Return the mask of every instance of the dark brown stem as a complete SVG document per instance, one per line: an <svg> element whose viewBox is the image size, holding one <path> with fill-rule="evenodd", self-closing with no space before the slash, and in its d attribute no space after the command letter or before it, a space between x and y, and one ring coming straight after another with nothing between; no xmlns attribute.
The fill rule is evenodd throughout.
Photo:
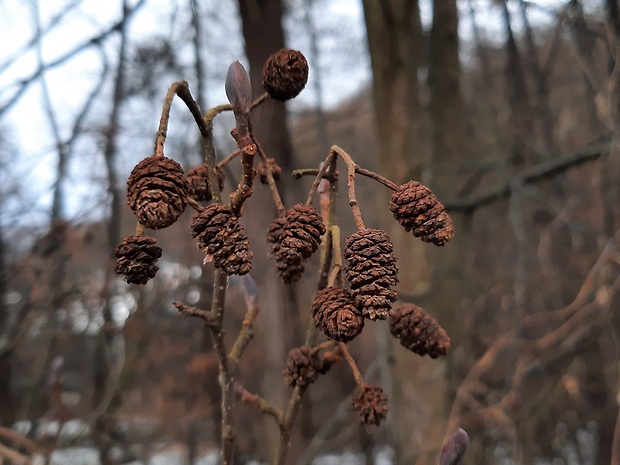
<svg viewBox="0 0 620 465"><path fill-rule="evenodd" d="M200 212L204 211L205 209L205 207L203 206L198 202L194 199L190 197L188 197L187 200L188 204L197 211Z"/></svg>
<svg viewBox="0 0 620 465"><path fill-rule="evenodd" d="M225 465L232 465L234 456L234 376L230 369L228 361L228 355L224 339L223 326L223 318L227 285L227 276L223 270L217 269L215 273L215 278L212 305L212 312L215 317L215 326L209 326L214 342L214 347L218 357L221 380L221 410L222 416L221 443L222 463Z"/></svg>
<svg viewBox="0 0 620 465"><path fill-rule="evenodd" d="M210 125L203 119L201 111L198 105L191 95L187 82L183 81L176 91L177 95L182 99L190 111L200 131L203 148L203 159L208 167L208 178L213 201L219 201L219 194L220 194L218 177L215 171L216 160L213 142L212 125Z"/></svg>
<svg viewBox="0 0 620 465"><path fill-rule="evenodd" d="M283 203L278 189L274 179L273 174L268 161L265 153L260 143L256 140L257 151L265 168L266 175L269 187L272 193L273 198L279 213L284 211L285 207Z"/></svg>
<svg viewBox="0 0 620 465"><path fill-rule="evenodd" d="M241 154L241 150L237 149L235 151L219 162L218 162L216 167L221 168L228 164L229 163L239 155Z"/></svg>
<svg viewBox="0 0 620 465"><path fill-rule="evenodd" d="M331 233L332 241L332 267L329 276L327 286L334 286L337 280L341 277L343 264L342 261L342 257L340 247L340 228L336 225L332 225L330 229Z"/></svg>
<svg viewBox="0 0 620 465"><path fill-rule="evenodd" d="M286 457L290 446L290 434L292 426L301 405L301 401L306 390L306 388L296 386L293 391L283 417L283 421L280 425L280 439L275 462L276 465L284 465L286 461Z"/></svg>
<svg viewBox="0 0 620 465"><path fill-rule="evenodd" d="M328 340L316 346L311 349L310 354L313 355L319 352L319 351L327 349L336 345L336 341L330 340Z"/></svg>
<svg viewBox="0 0 620 465"><path fill-rule="evenodd" d="M309 192L306 203L308 205L312 205L312 200L322 180L325 176L327 172L330 168L332 162L336 157L336 153L332 150L327 156L318 172Z"/></svg>
<svg viewBox="0 0 620 465"><path fill-rule="evenodd" d="M349 204L352 210L355 222L358 230L364 230L366 228L361 215L361 211L356 197L355 186L355 178L357 166L348 153L339 147L337 146L333 146L330 153L337 153L343 160L347 166L347 184L348 188Z"/></svg>
<svg viewBox="0 0 620 465"><path fill-rule="evenodd" d="M238 126L230 132L236 141L241 152L242 160L242 177L236 190L231 197L230 205L233 212L236 216L241 216L241 209L243 204L253 193L254 165L254 160L257 148L255 144L253 143L248 130L242 126ZM242 129L241 133L238 129Z"/></svg>
<svg viewBox="0 0 620 465"><path fill-rule="evenodd" d="M163 157L164 155L163 150L165 141L167 134L168 123L170 116L171 105L178 88L184 83L180 82L174 82L169 88L164 100L164 103L162 109L162 113L155 141L154 154L157 157Z"/></svg>
<svg viewBox="0 0 620 465"><path fill-rule="evenodd" d="M399 189L398 185L387 178L378 174L374 172L360 167L356 165L356 173L370 178L376 181L390 189L394 191Z"/></svg>
<svg viewBox="0 0 620 465"><path fill-rule="evenodd" d="M173 304L182 315L187 316L198 317L204 320L207 326L217 326L217 321L215 315L211 312L196 308L196 307L189 306L181 302L174 302Z"/></svg>
<svg viewBox="0 0 620 465"><path fill-rule="evenodd" d="M346 343L339 343L339 347L348 363L352 371L355 380L359 387L364 387L366 384L363 379L363 377L361 373L349 351Z"/></svg>

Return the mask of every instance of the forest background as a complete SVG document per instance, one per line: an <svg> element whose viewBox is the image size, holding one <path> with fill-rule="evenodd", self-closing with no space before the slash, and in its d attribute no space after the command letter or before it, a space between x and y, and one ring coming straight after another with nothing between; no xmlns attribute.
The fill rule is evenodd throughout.
<svg viewBox="0 0 620 465"><path fill-rule="evenodd" d="M429 310L453 338L450 355L440 361L413 356L391 338L385 325L375 325L351 345L363 373L383 385L391 402L388 420L378 428L359 424L347 398L356 385L346 368L337 366L312 387L294 431L290 463L308 464L318 457L362 463L434 463L444 436L462 426L472 438L464 463L620 464L619 369L620 165L617 136L620 123L620 15L617 1L434 0L353 0L121 1L116 4L85 0L0 2L0 161L2 168L0 212L0 457L14 461L41 448L61 454L75 449L104 463L147 462L167 450L178 463L198 463L219 447L217 360L208 334L200 324L180 317L171 303L179 299L197 307L211 300L212 270L187 234L189 218L156 235L165 251L157 277L144 287L127 286L115 273L111 250L135 229L135 219L125 204L125 181L134 164L150 154L165 91L174 80L187 80L202 110L224 102L224 78L229 62L240 59L248 68L256 96L260 95L262 64L270 54L285 46L303 51L310 65L310 80L304 93L292 103L269 102L257 110L255 129L265 149L285 170L280 186L288 203L304 200L308 180L295 181L285 174L296 168L317 168L333 143L345 148L362 165L401 183L414 178L433 188L453 218L457 236L444 248L428 249L396 227L391 231L400 267L399 297ZM239 375L246 387L281 405L289 389L281 380L287 353L302 342L314 289L313 272L292 288L279 283L263 242L272 217L268 190L259 185L245 208L262 213L243 217L256 258L251 276L257 282L262 313ZM240 404L239 463L267 461L275 439L274 425L251 406ZM200 163L200 140L187 111L174 103L166 152L188 169ZM386 224L389 195L361 182L358 194L369 228ZM232 117L222 116L214 127L219 158L233 151ZM239 325L246 309L239 283L232 280L228 311L231 328ZM35 440L17 448L15 433ZM351 220L343 214L343 233L355 229Z"/></svg>

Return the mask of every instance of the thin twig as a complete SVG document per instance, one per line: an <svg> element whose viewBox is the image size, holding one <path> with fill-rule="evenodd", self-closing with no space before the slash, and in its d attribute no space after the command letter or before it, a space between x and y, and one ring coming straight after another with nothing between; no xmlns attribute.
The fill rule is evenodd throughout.
<svg viewBox="0 0 620 465"><path fill-rule="evenodd" d="M211 312L193 307L177 301L172 303L182 315L187 316L196 317L200 318L204 320L206 325L213 326L217 324L215 315Z"/></svg>
<svg viewBox="0 0 620 465"><path fill-rule="evenodd" d="M217 269L215 273L213 298L212 303L212 313L214 314L215 325L209 326L214 342L214 347L218 357L219 367L221 382L220 386L221 390L222 435L221 440L221 445L222 463L225 465L232 465L234 456L234 376L230 369L228 361L228 355L224 339L223 328L223 319L227 286L227 275L223 270Z"/></svg>
<svg viewBox="0 0 620 465"><path fill-rule="evenodd" d="M314 181L309 192L306 202L307 205L312 205L312 201L315 194L319 186L325 175L330 168L332 162L336 155L332 150L330 152L324 161L320 169L318 170ZM301 171L300 169L296 171Z"/></svg>
<svg viewBox="0 0 620 465"><path fill-rule="evenodd" d="M258 153L265 168L265 172L267 179L272 195L275 203L279 214L285 210L285 208L282 199L277 186L275 182L271 168L266 155L260 143L256 140L257 153Z"/></svg>
<svg viewBox="0 0 620 465"><path fill-rule="evenodd" d="M212 126L209 126L203 119L201 111L197 103L192 96L186 81L183 81L177 89L177 94L184 102L194 118L195 122L199 129L201 136L203 148L203 158L204 162L208 167L208 178L212 199L217 202L220 197L219 181L215 171L216 161L215 152L214 148Z"/></svg>
<svg viewBox="0 0 620 465"><path fill-rule="evenodd" d="M360 371L350 352L346 343L340 342L339 347L348 363L352 371L355 380L357 384L360 388L364 387L366 384Z"/></svg>
<svg viewBox="0 0 620 465"><path fill-rule="evenodd" d="M355 179L357 166L348 153L338 146L333 146L330 151L337 153L343 160L347 166L347 180L349 203L352 210L355 222L358 230L364 230L366 228L361 215L361 211L356 197L355 186Z"/></svg>
<svg viewBox="0 0 620 465"><path fill-rule="evenodd" d="M154 150L155 157L163 157L164 155L163 151L167 133L168 124L170 116L171 105L177 90L182 84L182 82L174 82L169 88L165 97L158 130L156 136Z"/></svg>
<svg viewBox="0 0 620 465"><path fill-rule="evenodd" d="M217 167L220 168L224 167L226 165L239 155L241 154L241 150L237 149L234 151L225 158L219 162L217 163Z"/></svg>
<svg viewBox="0 0 620 465"><path fill-rule="evenodd" d="M203 116L205 122L214 120L216 116L223 112L230 111L234 110L231 104L223 104L212 108ZM262 95L252 102L251 109L254 109L269 99L269 95L267 93L263 93Z"/></svg>
<svg viewBox="0 0 620 465"><path fill-rule="evenodd" d="M235 341L229 355L229 363L231 370L235 371L239 363L240 359L248 345L254 336L254 324L259 313L259 309L258 305L250 305L247 310L242 323L242 328Z"/></svg>
<svg viewBox="0 0 620 465"><path fill-rule="evenodd" d="M394 191L398 190L399 186L395 183L387 178L381 175L370 170L365 169L360 167L356 165L355 171L359 174L368 177L376 181L390 189Z"/></svg>
<svg viewBox="0 0 620 465"><path fill-rule="evenodd" d="M257 394L252 393L243 387L240 383L236 383L236 388L235 390L241 402L251 404L257 407L262 412L273 417L278 425L282 425L283 421L284 413L281 409L274 405Z"/></svg>

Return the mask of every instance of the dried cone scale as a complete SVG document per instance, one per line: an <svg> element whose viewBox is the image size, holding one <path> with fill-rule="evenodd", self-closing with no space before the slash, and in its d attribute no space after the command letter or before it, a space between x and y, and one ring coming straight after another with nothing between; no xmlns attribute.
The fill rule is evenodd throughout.
<svg viewBox="0 0 620 465"><path fill-rule="evenodd" d="M187 179L189 184L189 195L195 200L199 202L204 202L212 200L212 195L208 176L209 168L207 164L203 164L191 170L190 169L187 175ZM215 173L218 180L219 190L221 192L224 186L225 176L223 171L218 167L215 168Z"/></svg>
<svg viewBox="0 0 620 465"><path fill-rule="evenodd" d="M360 311L355 305L355 302L349 290L342 288L326 288L317 292L311 307L312 316L314 317L316 325L329 339L342 342L347 342L353 339L362 331L364 324L364 320Z"/></svg>
<svg viewBox="0 0 620 465"><path fill-rule="evenodd" d="M375 386L365 385L357 388L352 397L352 409L359 412L361 422L368 424L374 424L378 426L387 416L388 410L388 399L381 387Z"/></svg>
<svg viewBox="0 0 620 465"><path fill-rule="evenodd" d="M409 181L392 194L389 208L397 221L415 236L426 242L430 242L438 246L444 246L454 235L452 221L445 208L429 188L415 181Z"/></svg>
<svg viewBox="0 0 620 465"><path fill-rule="evenodd" d="M281 49L269 57L265 63L263 69L263 77L262 81L263 87L272 99L283 101L291 99L297 96L304 88L308 79L308 64L303 54L298 51L289 49Z"/></svg>
<svg viewBox="0 0 620 465"><path fill-rule="evenodd" d="M321 237L326 231L321 215L314 207L302 204L297 204L272 221L268 231L267 241L272 244L271 255L275 258L278 271L284 282L290 284L299 280L304 270L303 261L311 256L319 248Z"/></svg>
<svg viewBox="0 0 620 465"><path fill-rule="evenodd" d="M401 345L415 353L422 356L428 354L431 358L435 358L446 355L450 347L450 339L445 330L435 321L433 317L425 313L423 309L413 304L407 303L396 306L390 311L389 316L390 331L393 336L399 339Z"/></svg>
<svg viewBox="0 0 620 465"><path fill-rule="evenodd" d="M396 260L393 251L393 245L388 235L384 231L375 229L367 229L356 232L347 238L344 256L346 260L345 268L346 278L350 283L356 306L360 308L364 317L372 320L381 319L386 319L392 303L397 299L397 293L391 288L398 283Z"/></svg>
<svg viewBox="0 0 620 465"><path fill-rule="evenodd" d="M127 182L128 192L128 203L142 225L152 229L161 229L169 226L175 222L185 210L189 188L188 182L179 163L167 157L159 157L154 155L140 161L133 169Z"/></svg>
<svg viewBox="0 0 620 465"><path fill-rule="evenodd" d="M253 254L249 249L249 243L242 224L240 224L230 208L215 202L194 217L192 223L192 236L198 240L198 247L207 254L213 256L214 266L223 270L229 275L245 275L251 270L251 261Z"/></svg>
<svg viewBox="0 0 620 465"><path fill-rule="evenodd" d="M154 277L159 269L155 264L162 255L162 249L156 245L156 239L148 236L129 236L124 239L123 243L117 246L115 250L116 264L116 273L123 276L124 280L128 283L133 284L145 284Z"/></svg>

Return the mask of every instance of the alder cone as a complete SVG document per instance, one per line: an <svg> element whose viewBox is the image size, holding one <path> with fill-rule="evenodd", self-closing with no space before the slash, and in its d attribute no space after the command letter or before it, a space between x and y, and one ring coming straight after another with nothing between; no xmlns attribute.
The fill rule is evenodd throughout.
<svg viewBox="0 0 620 465"><path fill-rule="evenodd" d="M189 170L187 177L189 188L189 196L199 202L204 202L212 200L212 195L210 186L208 172L209 174L209 168L207 164L203 164L193 169ZM224 172L218 167L215 167L216 178L218 179L219 191L223 190L225 178Z"/></svg>
<svg viewBox="0 0 620 465"><path fill-rule="evenodd" d="M450 339L446 332L436 321L433 317L425 313L423 309L413 304L407 303L394 307L389 313L389 317L390 331L393 336L399 339L401 345L415 353L423 356L428 354L431 358L435 358L446 355L450 347Z"/></svg>
<svg viewBox="0 0 620 465"><path fill-rule="evenodd" d="M154 277L159 269L156 263L162 254L162 249L156 245L156 238L147 236L126 236L122 244L117 245L115 250L116 264L116 273L123 276L123 278L127 283L134 284L145 284Z"/></svg>
<svg viewBox="0 0 620 465"><path fill-rule="evenodd" d="M391 288L398 283L396 260L393 251L393 245L388 235L384 231L375 229L366 229L356 232L347 238L344 256L346 260L345 267L346 278L350 283L356 306L361 309L362 315L366 318L373 320L380 319L386 319L392 303L397 299L397 293Z"/></svg>
<svg viewBox="0 0 620 465"><path fill-rule="evenodd" d="M409 181L392 194L389 208L395 218L407 231L411 231L415 237L419 237L422 241L432 243L438 246L444 246L454 235L452 221L445 208L429 188L415 181Z"/></svg>
<svg viewBox="0 0 620 465"><path fill-rule="evenodd" d="M288 354L287 365L283 373L284 380L289 386L293 387L297 386L304 387L314 382L320 374L325 374L333 364L333 360L322 359L317 351L313 353L313 348L306 346L292 349Z"/></svg>
<svg viewBox="0 0 620 465"><path fill-rule="evenodd" d="M362 423L379 425L387 417L388 409L388 399L381 387L366 385L357 388L352 397L352 410L360 412L360 419Z"/></svg>
<svg viewBox="0 0 620 465"><path fill-rule="evenodd" d="M192 236L198 240L198 247L213 258L214 266L223 270L227 275L244 275L250 271L253 254L249 249L249 242L243 226L238 221L230 208L215 202L194 217L192 223Z"/></svg>
<svg viewBox="0 0 620 465"><path fill-rule="evenodd" d="M312 316L314 317L316 325L329 339L342 342L347 342L355 338L362 331L364 324L364 319L359 309L355 306L355 302L350 291L344 288L336 288L332 287L323 289L318 291L313 301L311 308Z"/></svg>
<svg viewBox="0 0 620 465"><path fill-rule="evenodd" d="M286 284L291 284L299 280L304 270L303 261L309 258L319 248L321 237L326 231L321 215L314 207L302 204L297 204L272 221L269 227L267 240L271 245L271 256L275 259L277 269L281 277Z"/></svg>
<svg viewBox="0 0 620 465"><path fill-rule="evenodd" d="M262 81L263 87L270 97L276 100L284 101L296 97L304 88L307 82L309 69L307 61L302 53L298 51L289 49L282 49L270 56L264 64Z"/></svg>
<svg viewBox="0 0 620 465"><path fill-rule="evenodd" d="M161 229L169 226L175 222L183 213L187 204L187 197L189 189L189 185L182 168L176 161L166 157L159 157L154 155L140 161L133 169L127 182L128 192L128 203L142 225L152 229Z"/></svg>

